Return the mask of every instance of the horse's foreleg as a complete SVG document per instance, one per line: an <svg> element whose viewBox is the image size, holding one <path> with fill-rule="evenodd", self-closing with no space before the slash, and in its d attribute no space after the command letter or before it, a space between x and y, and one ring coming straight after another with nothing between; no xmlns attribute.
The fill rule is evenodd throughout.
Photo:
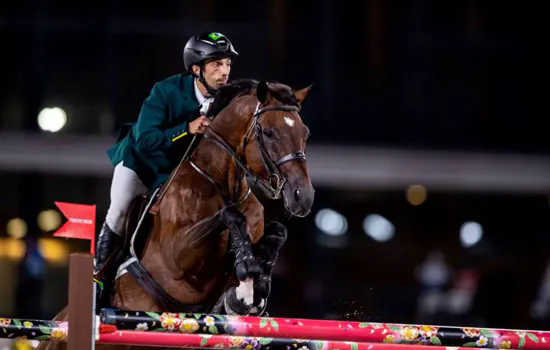
<svg viewBox="0 0 550 350"><path fill-rule="evenodd" d="M241 212L233 207L229 207L224 209L221 216L223 222L230 230L230 241L231 249L235 255L235 263L236 275L239 281L244 281L250 278L257 278L262 272L259 264L256 260L253 253L251 240L249 234L246 216Z"/></svg>
<svg viewBox="0 0 550 350"><path fill-rule="evenodd" d="M254 247L256 257L261 261L262 274L260 276L254 290L256 296L267 300L271 290L271 279L273 268L275 264L280 250L286 241L287 239L287 228L279 222L273 221L266 225L264 234L258 243Z"/></svg>
<svg viewBox="0 0 550 350"><path fill-rule="evenodd" d="M254 280L260 276L262 271L259 263L256 259L253 253L252 245L248 230L247 220L244 214L233 207L229 207L224 209L221 217L223 222L230 230L231 249L235 255L235 268L236 276L239 281L239 286L230 288L226 295L228 304L227 306L235 312L241 314L247 314L252 307L254 302Z"/></svg>
<svg viewBox="0 0 550 350"><path fill-rule="evenodd" d="M261 261L262 273L254 285L254 306L250 309L249 314L256 315L261 315L265 312L269 295L271 290L272 273L280 250L286 241L287 237L287 230L285 226L278 222L273 221L266 225L264 234L254 247L255 257Z"/></svg>

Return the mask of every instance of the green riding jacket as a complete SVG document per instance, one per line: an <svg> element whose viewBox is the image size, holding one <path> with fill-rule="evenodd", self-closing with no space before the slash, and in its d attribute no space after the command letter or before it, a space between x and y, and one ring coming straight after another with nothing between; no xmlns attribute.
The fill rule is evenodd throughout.
<svg viewBox="0 0 550 350"><path fill-rule="evenodd" d="M143 182L150 190L155 188L167 180L173 169L177 166L191 141L192 136L188 131L188 123L199 116L199 104L195 94L194 76L188 74L177 74L155 84L142 106L137 122L128 124L126 129L122 130L116 144L106 151L112 164L116 165L122 161L124 166L134 170Z"/></svg>

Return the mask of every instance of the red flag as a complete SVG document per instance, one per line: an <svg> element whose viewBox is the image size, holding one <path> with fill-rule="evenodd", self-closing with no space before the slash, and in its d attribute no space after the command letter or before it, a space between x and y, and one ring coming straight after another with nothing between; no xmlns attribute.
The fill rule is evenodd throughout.
<svg viewBox="0 0 550 350"><path fill-rule="evenodd" d="M86 239L91 241L90 253L95 254L96 209L96 205L90 205L73 203L59 202L55 202L56 205L68 220L67 222L54 233L54 236L59 237L82 239Z"/></svg>

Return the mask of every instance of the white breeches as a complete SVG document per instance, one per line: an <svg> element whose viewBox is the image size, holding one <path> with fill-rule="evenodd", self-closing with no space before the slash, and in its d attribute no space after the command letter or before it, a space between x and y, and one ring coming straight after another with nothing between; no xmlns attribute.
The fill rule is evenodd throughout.
<svg viewBox="0 0 550 350"><path fill-rule="evenodd" d="M122 162L121 162L115 166L110 193L110 205L106 217L106 223L114 232L120 236L124 236L124 223L131 203L134 198L139 195L145 194L147 190L146 186L142 183L138 176L133 170L123 166Z"/></svg>

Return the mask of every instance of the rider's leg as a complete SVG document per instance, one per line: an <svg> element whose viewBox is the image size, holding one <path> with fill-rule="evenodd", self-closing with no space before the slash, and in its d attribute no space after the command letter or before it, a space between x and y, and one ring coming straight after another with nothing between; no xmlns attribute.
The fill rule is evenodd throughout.
<svg viewBox="0 0 550 350"><path fill-rule="evenodd" d="M95 257L94 262L96 273L103 265L116 246L123 242L125 233L124 230L125 219L129 209L132 200L137 196L146 192L147 188L140 180L137 174L132 170L123 166L122 162L115 166L110 193L110 205L108 211L97 240ZM111 277L105 276L104 281Z"/></svg>

